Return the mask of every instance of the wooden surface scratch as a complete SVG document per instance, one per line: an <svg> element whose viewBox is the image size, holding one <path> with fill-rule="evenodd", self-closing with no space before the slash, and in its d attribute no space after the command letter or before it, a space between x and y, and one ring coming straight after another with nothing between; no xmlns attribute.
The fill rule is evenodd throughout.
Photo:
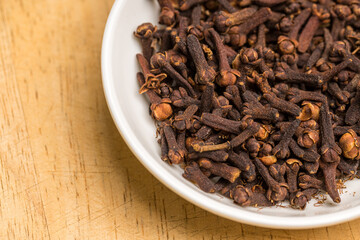
<svg viewBox="0 0 360 240"><path fill-rule="evenodd" d="M327 228L297 231L265 229L238 223L221 218L192 205L169 190L152 176L137 160L121 138L111 118L104 97L101 80L100 61L102 34L113 0L25 0L0 0L0 152L0 239L181 239L360 239L359 220Z"/></svg>

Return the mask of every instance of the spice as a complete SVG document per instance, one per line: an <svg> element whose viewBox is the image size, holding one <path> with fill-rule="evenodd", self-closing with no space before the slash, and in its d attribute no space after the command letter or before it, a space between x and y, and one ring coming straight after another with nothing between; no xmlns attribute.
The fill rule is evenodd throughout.
<svg viewBox="0 0 360 240"><path fill-rule="evenodd" d="M160 7L159 23L166 27L156 26L151 23L141 24L134 33L141 43L142 53L136 55L141 72L137 74L141 94L148 96L151 115L157 122L161 159L171 164L180 164L184 169L183 176L206 192L217 192L232 199L241 206L269 206L287 200L293 208L304 209L306 205L320 190L325 190L336 204L341 201L338 180L341 175L349 178L356 176L360 161L360 33L359 29L360 9L358 2L345 0L335 2L323 1L247 0L239 1L217 0L158 0Z"/></svg>

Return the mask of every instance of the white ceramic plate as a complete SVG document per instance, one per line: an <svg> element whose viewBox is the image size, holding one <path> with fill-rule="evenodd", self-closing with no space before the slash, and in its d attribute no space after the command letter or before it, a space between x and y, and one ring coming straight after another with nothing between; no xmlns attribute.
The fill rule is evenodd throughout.
<svg viewBox="0 0 360 240"><path fill-rule="evenodd" d="M132 34L138 25L144 22L150 22L157 24L159 9L155 0L117 0L114 5L108 20L103 40L102 53L102 64L103 84L106 97L113 119L124 139L132 151L147 169L166 186L188 201L217 215L240 222L265 227L294 229L311 228L331 225L351 220L360 216L360 185L358 180L346 182L347 188L341 196L342 200L341 204L333 204L329 199L323 206L314 207L316 201L312 200L304 211L296 210L290 208L274 207L261 209L253 208L244 208L234 204L231 200L216 194L208 194L203 192L190 182L181 177L182 171L179 167L170 166L160 159L160 149L155 138L155 125L148 112L148 103L144 97L138 94L138 86L135 73L140 71L136 61L135 54L141 51L139 43Z"/></svg>

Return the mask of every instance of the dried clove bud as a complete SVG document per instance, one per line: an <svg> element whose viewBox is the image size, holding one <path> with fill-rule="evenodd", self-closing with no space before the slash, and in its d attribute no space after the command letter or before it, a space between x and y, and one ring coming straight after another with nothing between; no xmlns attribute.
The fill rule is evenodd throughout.
<svg viewBox="0 0 360 240"><path fill-rule="evenodd" d="M310 46L311 40L313 37L320 24L320 22L318 16L311 16L304 28L299 37L299 42L298 51L302 53L306 52L309 46Z"/></svg>
<svg viewBox="0 0 360 240"><path fill-rule="evenodd" d="M225 53L225 49L220 37L218 33L213 29L209 29L209 31L215 43L216 49L218 55L219 63L219 75L218 75L216 80L219 86L224 87L231 85L234 85L237 79L237 77L241 76L239 71L234 69L231 69L230 66L229 62L227 61L227 57Z"/></svg>
<svg viewBox="0 0 360 240"><path fill-rule="evenodd" d="M278 145L276 145L273 149L272 153L278 157L278 158L283 159L289 157L290 153L289 146L290 141L295 133L296 130L300 123L300 121L301 120L297 119L293 121L287 129L283 136L282 136L281 140Z"/></svg>
<svg viewBox="0 0 360 240"><path fill-rule="evenodd" d="M152 68L157 69L162 69L170 76L180 84L186 88L192 96L196 96L196 94L189 82L185 79L184 79L182 75L177 72L166 59L166 57L164 54L158 53L156 54L154 54L151 58L151 64Z"/></svg>
<svg viewBox="0 0 360 240"><path fill-rule="evenodd" d="M294 155L299 158L303 160L308 162L312 162L312 163L317 161L320 159L320 155L315 151L302 149L296 142L295 140L291 139L289 142L289 146Z"/></svg>
<svg viewBox="0 0 360 240"><path fill-rule="evenodd" d="M355 132L351 129L349 129L348 132L343 135L342 136L339 141L339 145L342 150L342 152L343 156L349 159L354 159L359 160L360 158L359 152L360 150L359 138Z"/></svg>
<svg viewBox="0 0 360 240"><path fill-rule="evenodd" d="M176 140L175 132L174 131L171 127L170 125L166 124L163 127L164 134L166 138L167 142L168 150L169 148L168 156L171 163L176 164L182 163L184 159L185 153L184 149L181 149L178 144Z"/></svg>
<svg viewBox="0 0 360 240"><path fill-rule="evenodd" d="M161 121L165 120L171 116L173 112L171 105L170 106L171 100L169 99L165 99L167 98L162 99L156 94L154 90L150 89L144 93L148 94L147 95L151 104L150 107L152 115L155 119ZM137 76L138 81L140 85L144 85L145 81L144 75L142 73L138 73Z"/></svg>
<svg viewBox="0 0 360 240"><path fill-rule="evenodd" d="M139 26L138 27L134 33L134 35L140 39L141 41L143 55L149 62L153 52L153 48L152 44L153 38L152 38L154 33L157 31L157 27L152 25L151 23L144 23Z"/></svg>
<svg viewBox="0 0 360 240"><path fill-rule="evenodd" d="M261 186L257 185L251 188L244 187L244 186L239 185L232 191L231 195L233 196L234 201L242 206L251 206L258 207L267 206L271 206L274 204L266 198L265 193L264 195L265 190L263 190Z"/></svg>
<svg viewBox="0 0 360 240"><path fill-rule="evenodd" d="M276 163L277 161L277 159L275 155L267 155L265 156L259 157L259 161L260 159L263 163L265 165L269 166Z"/></svg>
<svg viewBox="0 0 360 240"><path fill-rule="evenodd" d="M298 179L299 183L299 187L303 189L314 188L318 189L322 188L323 184L324 183L320 180L316 179L316 178L306 174L302 173L300 173Z"/></svg>
<svg viewBox="0 0 360 240"><path fill-rule="evenodd" d="M293 195L291 196L290 200L290 204L295 208L303 209L305 208L307 203L311 198L312 196L316 194L319 190L315 188L310 188L302 191L297 192Z"/></svg>
<svg viewBox="0 0 360 240"><path fill-rule="evenodd" d="M297 116L300 114L301 110L298 106L290 102L288 102L282 99L278 98L275 94L271 93L266 93L265 92L264 97L268 102L269 100L270 105L275 108L282 112L284 112L292 115Z"/></svg>
<svg viewBox="0 0 360 240"><path fill-rule="evenodd" d="M161 10L161 11L159 19L159 23L162 24L169 26L173 25L175 21L175 12L174 7L171 2L170 0L158 0Z"/></svg>
<svg viewBox="0 0 360 240"><path fill-rule="evenodd" d="M320 108L320 128L322 140L322 146L320 150L322 155L320 162L320 167L323 171L325 182L326 189L333 201L337 203L341 201L339 194L336 188L336 169L340 161L340 155L342 151L341 149L335 142L334 136L331 124L330 116L328 106L329 105L325 104Z"/></svg>
<svg viewBox="0 0 360 240"><path fill-rule="evenodd" d="M241 24L255 13L257 9L253 7L249 7L251 8L245 8L235 12L229 13L222 11L218 12L214 17L214 23L215 27L218 31L222 33L226 32L229 28L229 27Z"/></svg>
<svg viewBox="0 0 360 240"><path fill-rule="evenodd" d="M198 152L209 151L220 150L234 148L241 145L243 143L257 132L258 132L260 127L259 124L253 122L243 131L238 135L235 137L230 141L221 144L213 145L205 145L198 143L194 143L192 146L194 150Z"/></svg>
<svg viewBox="0 0 360 240"><path fill-rule="evenodd" d="M175 116L173 124L177 130L178 129L180 131L184 131L185 129L189 130L193 126L192 123L193 118L198 109L198 106L196 105L189 105L191 106L187 107L183 113L179 114L180 112Z"/></svg>
<svg viewBox="0 0 360 240"><path fill-rule="evenodd" d="M203 168L207 169L213 174L217 176L221 176L222 178L226 179L231 182L234 182L239 176L241 172L238 168L232 167L224 163L218 163L212 162L209 160L205 158L203 158L199 160L199 166Z"/></svg>
<svg viewBox="0 0 360 240"><path fill-rule="evenodd" d="M285 199L288 192L287 188L288 188L287 184L283 183L279 183L274 180L270 175L270 174L265 166L259 159L255 158L254 163L258 170L260 174L263 178L269 188L267 194L267 198L271 201L275 201L275 202L284 200Z"/></svg>
<svg viewBox="0 0 360 240"><path fill-rule="evenodd" d="M215 192L215 187L213 182L203 174L199 167L199 165L195 162L193 162L186 166L184 170L183 177L195 183L199 186L199 188L205 192Z"/></svg>
<svg viewBox="0 0 360 240"><path fill-rule="evenodd" d="M351 101L350 106L347 111L345 116L345 120L346 124L350 125L354 125L355 124L359 121L360 117L360 91L358 90L355 96Z"/></svg>
<svg viewBox="0 0 360 240"><path fill-rule="evenodd" d="M232 151L230 151L229 154L229 162L230 162L235 166L242 171L241 173L241 177L243 177L247 182L251 182L255 180L256 176L255 167L251 160L250 159L248 154L244 152L241 152L238 154Z"/></svg>
<svg viewBox="0 0 360 240"><path fill-rule="evenodd" d="M359 166L359 161L357 161L341 159L339 163L338 168L341 172L341 173L351 177L355 176L356 173Z"/></svg>
<svg viewBox="0 0 360 240"><path fill-rule="evenodd" d="M175 107L184 108L185 108L191 105L200 105L200 101L197 99L190 97L185 89L181 87L179 87L179 89L173 91L173 92L170 98L172 103Z"/></svg>
<svg viewBox="0 0 360 240"><path fill-rule="evenodd" d="M314 119L316 122L319 118L320 109L319 106L310 102L306 101L305 100L302 104L303 107L301 112L299 116L299 119L302 121L307 121L311 119Z"/></svg>
<svg viewBox="0 0 360 240"><path fill-rule="evenodd" d="M237 134L241 133L240 132L240 130L241 122L227 119L210 113L203 113L200 119L200 121L204 124L213 128L217 130L221 130Z"/></svg>
<svg viewBox="0 0 360 240"><path fill-rule="evenodd" d="M224 162L228 160L229 155L226 151L220 150L217 151L205 152L200 153L196 152L194 152L189 154L188 157L191 159L207 158L217 162Z"/></svg>
<svg viewBox="0 0 360 240"><path fill-rule="evenodd" d="M260 149L260 147L261 147L259 142L254 138L250 138L246 143L245 147L246 149L249 153L251 157L256 157Z"/></svg>
<svg viewBox="0 0 360 240"><path fill-rule="evenodd" d="M319 139L319 132L318 130L306 129L302 129L298 137L297 142L299 145L300 146L306 148L311 148L318 143Z"/></svg>
<svg viewBox="0 0 360 240"><path fill-rule="evenodd" d="M271 164L273 165L269 166L269 172L270 174L277 182L282 183L286 182L284 176L286 172L286 165L284 164L281 165L277 163L275 164Z"/></svg>
<svg viewBox="0 0 360 240"><path fill-rule="evenodd" d="M216 74L215 70L210 67L206 60L199 41L196 36L195 36L191 34L187 36L187 44L189 51L190 54L195 64L197 71L196 79L197 78L199 83L201 84L205 84L213 82L215 78Z"/></svg>
<svg viewBox="0 0 360 240"><path fill-rule="evenodd" d="M300 161L296 159L289 159L286 161L287 165L286 172L287 176L287 180L289 187L289 192L292 193L296 192L298 188L297 185L297 178L299 170L302 165L301 161Z"/></svg>

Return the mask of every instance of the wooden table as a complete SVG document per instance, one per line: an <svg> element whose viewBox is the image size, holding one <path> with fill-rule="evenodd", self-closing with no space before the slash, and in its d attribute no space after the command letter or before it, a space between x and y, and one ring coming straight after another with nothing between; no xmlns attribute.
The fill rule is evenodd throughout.
<svg viewBox="0 0 360 240"><path fill-rule="evenodd" d="M271 239L360 239L359 220L331 227L305 231L272 230L236 223L211 214L187 202L169 190L153 177L138 161L130 151L120 136L111 118L104 97L101 80L100 59L102 35L107 17L114 0L2 0L0 4L0 147L0 239Z"/></svg>

